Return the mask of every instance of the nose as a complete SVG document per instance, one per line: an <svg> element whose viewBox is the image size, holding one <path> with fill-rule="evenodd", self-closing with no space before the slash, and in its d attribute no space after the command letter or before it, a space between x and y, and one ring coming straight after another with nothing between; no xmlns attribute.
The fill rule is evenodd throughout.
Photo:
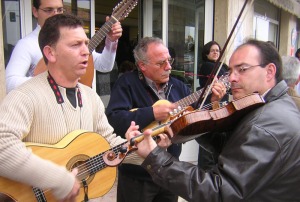
<svg viewBox="0 0 300 202"><path fill-rule="evenodd" d="M89 55L90 54L88 46L88 44L83 44L82 49L82 54L85 55Z"/></svg>
<svg viewBox="0 0 300 202"><path fill-rule="evenodd" d="M171 64L168 59L165 66L165 70L171 70L172 68Z"/></svg>
<svg viewBox="0 0 300 202"><path fill-rule="evenodd" d="M235 82L239 81L238 80L238 76L234 71L230 73L229 76L229 81L230 83Z"/></svg>

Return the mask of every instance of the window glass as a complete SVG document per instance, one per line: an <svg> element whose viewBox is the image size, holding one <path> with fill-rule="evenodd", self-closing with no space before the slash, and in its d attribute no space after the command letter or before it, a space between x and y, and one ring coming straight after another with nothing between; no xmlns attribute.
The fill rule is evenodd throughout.
<svg viewBox="0 0 300 202"><path fill-rule="evenodd" d="M91 38L91 29L90 25L91 25L90 21L91 17L90 12L91 9L90 0L64 0L63 3L66 10L65 12L67 13L71 13L77 16L82 20L84 24L84 28L86 33L89 38Z"/></svg>
<svg viewBox="0 0 300 202"><path fill-rule="evenodd" d="M2 10L2 14L3 14L2 18L3 34L3 38L4 54L5 66L6 66L8 62L13 49L16 44L21 37L20 24L20 1L14 1L11 0L7 1L1 1L2 5L1 4Z"/></svg>
<svg viewBox="0 0 300 202"><path fill-rule="evenodd" d="M254 25L253 34L254 38L260 40L273 42L276 47L278 47L278 43L279 21L279 11L277 7L270 3L266 1L260 0L258 0L254 2L254 20L253 27Z"/></svg>
<svg viewBox="0 0 300 202"><path fill-rule="evenodd" d="M188 0L184 1L178 0L169 0L168 25L168 46L170 51L171 57L175 57L175 61L172 66L173 67L172 74L173 75L185 83L193 90L194 88L194 81L195 77L194 70L198 63L198 56L199 50L203 47L204 29L204 0Z"/></svg>
<svg viewBox="0 0 300 202"><path fill-rule="evenodd" d="M162 0L153 0L153 36L157 37L162 38Z"/></svg>

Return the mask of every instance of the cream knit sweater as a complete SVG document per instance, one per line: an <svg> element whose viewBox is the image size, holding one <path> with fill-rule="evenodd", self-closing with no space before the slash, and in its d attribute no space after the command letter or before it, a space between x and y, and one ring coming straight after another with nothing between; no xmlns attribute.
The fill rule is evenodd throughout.
<svg viewBox="0 0 300 202"><path fill-rule="evenodd" d="M100 98L93 90L86 86L79 84L79 88L81 93L83 106L74 108L67 98L65 88L59 87L65 103L58 104L55 96L47 80L48 73L46 72L26 82L18 88L10 92L1 103L0 108L0 175L26 184L44 189L51 189L54 195L59 199L64 198L71 190L74 183L74 177L64 168L46 160L42 159L30 152L22 141L50 144L54 144L60 141L64 136L72 131L81 129L95 132L101 134L108 142L112 147L126 141L113 133L113 129L109 124L104 112L105 108ZM142 160L135 153L126 158L126 162L136 164L140 164Z"/></svg>

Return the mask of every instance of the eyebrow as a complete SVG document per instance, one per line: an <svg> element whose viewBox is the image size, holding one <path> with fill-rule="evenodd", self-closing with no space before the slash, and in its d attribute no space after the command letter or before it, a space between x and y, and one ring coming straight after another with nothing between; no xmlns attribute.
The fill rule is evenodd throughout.
<svg viewBox="0 0 300 202"><path fill-rule="evenodd" d="M238 68L245 65L250 65L247 63L241 63L236 65L235 64L234 68Z"/></svg>

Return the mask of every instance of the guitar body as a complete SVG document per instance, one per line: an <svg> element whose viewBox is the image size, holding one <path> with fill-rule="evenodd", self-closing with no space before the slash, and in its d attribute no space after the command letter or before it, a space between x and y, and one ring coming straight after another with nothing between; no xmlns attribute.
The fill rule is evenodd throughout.
<svg viewBox="0 0 300 202"><path fill-rule="evenodd" d="M92 87L92 85L94 77L94 66L93 57L94 56L90 55L88 61L88 65L86 71L86 73L80 78L79 82L90 87ZM35 76L46 71L47 71L47 67L43 58L38 62L38 63L35 68L34 73Z"/></svg>
<svg viewBox="0 0 300 202"><path fill-rule="evenodd" d="M26 146L33 151L33 153L45 159L52 161L57 164L65 166L69 171L73 168L78 167L79 172L88 169L96 169L92 165L82 164L87 160L94 156L110 149L108 142L100 135L95 133L79 131L75 131L70 133L58 143L54 145L49 145L29 143ZM79 180L85 179L88 185L88 195L89 199L96 198L102 196L112 188L116 178L116 167L109 167L105 166L101 171L94 174L78 175ZM0 199L7 199L0 201L38 201L33 191L31 186L30 186L0 177ZM43 192L47 201L57 201L51 193L51 190L43 190ZM80 194L77 198L78 202L84 200L84 190L81 182ZM82 174L87 172L81 172Z"/></svg>

